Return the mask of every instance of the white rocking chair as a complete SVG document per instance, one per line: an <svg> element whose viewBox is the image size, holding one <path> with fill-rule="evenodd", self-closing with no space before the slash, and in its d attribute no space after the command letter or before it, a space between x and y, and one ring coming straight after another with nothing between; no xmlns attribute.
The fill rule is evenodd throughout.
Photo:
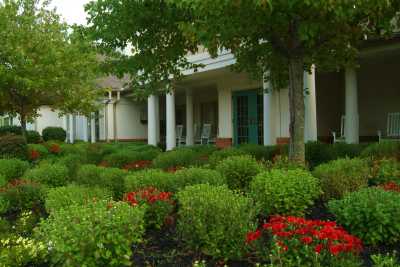
<svg viewBox="0 0 400 267"><path fill-rule="evenodd" d="M178 146L184 145L185 143L185 137L183 135L183 125L177 125L176 128L176 142Z"/></svg>
<svg viewBox="0 0 400 267"><path fill-rule="evenodd" d="M345 142L345 115L342 115L341 118L341 122L340 135L337 135L335 131L332 132L333 138L333 143L336 143Z"/></svg>
<svg viewBox="0 0 400 267"><path fill-rule="evenodd" d="M388 113L387 122L386 136L384 138L381 131L378 131L379 142L384 141L391 141L389 140L396 141L400 141L400 112L395 112L397 113Z"/></svg>
<svg viewBox="0 0 400 267"><path fill-rule="evenodd" d="M211 131L212 125L210 124L204 124L201 131L200 137L196 139L196 144L210 144L211 142Z"/></svg>

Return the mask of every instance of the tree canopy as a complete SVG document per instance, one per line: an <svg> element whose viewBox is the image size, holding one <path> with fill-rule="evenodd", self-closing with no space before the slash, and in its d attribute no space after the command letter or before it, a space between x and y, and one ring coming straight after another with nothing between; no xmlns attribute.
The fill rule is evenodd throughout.
<svg viewBox="0 0 400 267"><path fill-rule="evenodd" d="M87 113L93 109L99 93L95 83L99 68L95 47L87 40L78 27L72 29L66 24L61 22L60 18L54 10L49 10L48 1L30 0L5 0L0 6L0 112L19 116L24 129L26 126L26 122L36 117L41 106L45 105L63 112L80 113Z"/></svg>
<svg viewBox="0 0 400 267"><path fill-rule="evenodd" d="M304 163L304 102L303 71L309 71L314 64L320 69L335 70L344 67L356 67L359 47L366 40L391 36L400 8L400 1L396 0L289 0L148 0L137 1L123 0L98 0L90 3L87 7L91 24L89 31L93 38L100 41L102 48L108 51L124 50L130 45L135 48L130 56L122 54L116 55L109 62L110 70L120 74L127 72L133 74L132 87L141 86L148 94L160 89L161 84L170 82L170 77L179 78L182 68L190 66L186 59L187 53L195 53L200 45L204 47L214 56L222 49L229 49L237 59L236 70L245 71L260 79L266 72L276 90L289 85L290 120L290 159Z"/></svg>

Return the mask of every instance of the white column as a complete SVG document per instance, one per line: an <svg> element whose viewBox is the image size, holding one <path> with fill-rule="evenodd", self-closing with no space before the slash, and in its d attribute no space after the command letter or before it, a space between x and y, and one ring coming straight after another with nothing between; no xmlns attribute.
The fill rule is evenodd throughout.
<svg viewBox="0 0 400 267"><path fill-rule="evenodd" d="M155 107L156 117L156 134L157 142L158 144L161 140L160 131L160 104L159 97L157 94L155 97Z"/></svg>
<svg viewBox="0 0 400 267"><path fill-rule="evenodd" d="M344 128L345 135L345 139L347 143L359 143L359 125L358 102L357 76L356 70L351 68L346 68L345 73L345 130Z"/></svg>
<svg viewBox="0 0 400 267"><path fill-rule="evenodd" d="M274 128L273 125L273 108L272 91L272 87L271 83L264 80L263 83L263 88L264 92L263 99L263 110L264 114L263 119L263 129L264 135L263 139L264 145L273 145L276 143L276 139L273 133Z"/></svg>
<svg viewBox="0 0 400 267"><path fill-rule="evenodd" d="M95 113L92 113L91 116L90 126L91 134L91 143L95 143L96 141L96 136L95 119Z"/></svg>
<svg viewBox="0 0 400 267"><path fill-rule="evenodd" d="M232 93L230 89L231 88L221 87L219 88L218 89L218 138L221 139L229 139L232 141L233 134L232 115Z"/></svg>
<svg viewBox="0 0 400 267"><path fill-rule="evenodd" d="M67 133L68 133L68 115L64 115L63 118L63 127L66 132ZM67 134L66 138L65 142L68 142L69 140L69 138Z"/></svg>
<svg viewBox="0 0 400 267"><path fill-rule="evenodd" d="M176 146L176 135L175 108L175 96L174 91L169 92L171 93L167 93L166 98L166 150L168 151L174 149Z"/></svg>
<svg viewBox="0 0 400 267"><path fill-rule="evenodd" d="M106 112L107 117L107 141L113 140L115 138L114 121L114 105L112 101L106 105L107 113Z"/></svg>
<svg viewBox="0 0 400 267"><path fill-rule="evenodd" d="M85 142L88 142L89 140L88 123L88 121L89 121L87 116L82 116L83 123L82 121L83 127L83 138Z"/></svg>
<svg viewBox="0 0 400 267"><path fill-rule="evenodd" d="M148 97L148 144L156 146L157 144L157 124L156 119L157 121L156 110L156 95L152 95Z"/></svg>
<svg viewBox="0 0 400 267"><path fill-rule="evenodd" d="M193 98L193 94L191 90L186 90L186 145L190 146L194 145L194 115Z"/></svg>
<svg viewBox="0 0 400 267"><path fill-rule="evenodd" d="M74 134L75 136L74 130L75 126L74 128L74 115L70 114L72 115L69 115L69 141L70 143L74 143Z"/></svg>
<svg viewBox="0 0 400 267"><path fill-rule="evenodd" d="M315 66L312 66L311 73L305 72L304 75L304 86L306 90L305 99L304 97L305 107L305 142L310 141L317 141L317 122L316 99L316 94L315 71Z"/></svg>

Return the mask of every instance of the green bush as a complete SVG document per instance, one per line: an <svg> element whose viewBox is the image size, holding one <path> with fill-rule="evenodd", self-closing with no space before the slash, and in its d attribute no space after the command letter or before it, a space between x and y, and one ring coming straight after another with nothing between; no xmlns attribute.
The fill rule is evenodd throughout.
<svg viewBox="0 0 400 267"><path fill-rule="evenodd" d="M39 155L38 159L42 160L48 157L49 153L48 149L43 145L39 144L28 144L28 159L32 161L34 161L37 159L33 158L34 153L33 155L34 150L35 151L39 153L38 155Z"/></svg>
<svg viewBox="0 0 400 267"><path fill-rule="evenodd" d="M124 178L127 174L127 172L116 168L108 168L100 167L93 165L83 165L78 171L76 176L76 180L75 180L78 184L90 186L96 186L104 188L110 190L113 194L114 198L121 199L123 195L124 189Z"/></svg>
<svg viewBox="0 0 400 267"><path fill-rule="evenodd" d="M15 179L20 178L24 175L25 171L29 169L29 164L28 162L17 159L0 159L0 175L4 176L7 182L12 180Z"/></svg>
<svg viewBox="0 0 400 267"><path fill-rule="evenodd" d="M152 169L140 171L131 174L125 177L125 192L133 192L150 187L154 187L161 191L170 192L175 192L181 187L176 183L175 174L165 172L160 170Z"/></svg>
<svg viewBox="0 0 400 267"><path fill-rule="evenodd" d="M0 188L5 186L7 184L7 180L5 176L2 174L0 174Z"/></svg>
<svg viewBox="0 0 400 267"><path fill-rule="evenodd" d="M253 198L260 209L263 215L272 215L276 214L285 215L303 216L307 208L313 205L314 200L319 197L322 191L321 190L318 179L314 177L307 171L301 169L291 170L274 169L270 171L261 173L254 178L250 186L250 194Z"/></svg>
<svg viewBox="0 0 400 267"><path fill-rule="evenodd" d="M323 163L336 159L333 147L331 144L327 144L319 142L308 142L305 146L305 150L306 160L311 170L312 169L313 169L317 166Z"/></svg>
<svg viewBox="0 0 400 267"><path fill-rule="evenodd" d="M53 266L85 266L89 267L102 266L131 266L132 246L141 242L144 231L144 209L140 207L132 207L126 203L122 202L110 202L105 200L101 200L85 205L73 205L68 208L59 210L51 214L47 220L42 221L36 233L37 240L43 240L43 243L48 245L51 252L50 258Z"/></svg>
<svg viewBox="0 0 400 267"><path fill-rule="evenodd" d="M271 160L277 155L284 154L285 152L278 146L267 146L252 144L247 144L239 146L239 149L243 151L247 154L251 155L257 159L258 160Z"/></svg>
<svg viewBox="0 0 400 267"><path fill-rule="evenodd" d="M165 169L177 167L188 167L194 165L198 165L199 163L199 157L198 153L197 153L191 149L187 148L178 148L178 149L171 151L159 154L153 161L153 167L161 169Z"/></svg>
<svg viewBox="0 0 400 267"><path fill-rule="evenodd" d="M60 146L61 151L60 152L61 155L64 156L73 154L74 155L79 155L83 158L86 158L86 149L87 145L85 143L75 144L62 143ZM86 162L86 159L85 160Z"/></svg>
<svg viewBox="0 0 400 267"><path fill-rule="evenodd" d="M28 144L37 144L41 142L42 140L41 136L40 136L39 132L31 130L27 130L29 131L26 131L26 139Z"/></svg>
<svg viewBox="0 0 400 267"><path fill-rule="evenodd" d="M158 150L154 149L149 150L148 148L148 150L140 151L123 150L113 153L109 154L102 159L111 167L122 168L128 164L134 162L141 160L148 160L150 161L157 157L160 153Z"/></svg>
<svg viewBox="0 0 400 267"><path fill-rule="evenodd" d="M30 211L23 211L14 222L13 224L13 228L14 232L20 235L25 236L30 236L33 232L33 230L38 224L42 218L41 218L40 214Z"/></svg>
<svg viewBox="0 0 400 267"><path fill-rule="evenodd" d="M320 179L322 188L324 193L322 197L326 200L334 198L340 198L347 193L356 191L368 185L368 181L371 171L369 166L366 160L355 158L354 159L344 158L320 165L312 172L314 176Z"/></svg>
<svg viewBox="0 0 400 267"><path fill-rule="evenodd" d="M30 181L19 180L10 185L8 185L0 191L0 198L6 199L4 200L8 202L8 207L6 212L12 214L19 213L25 211L33 210L39 212L44 209L44 205L45 191L41 185L30 182Z"/></svg>
<svg viewBox="0 0 400 267"><path fill-rule="evenodd" d="M226 184L226 178L219 173L219 172L214 170L196 167L193 167L179 170L175 173L175 177L173 178L178 186L179 190L184 188L185 186L192 185L201 184L218 185L222 185Z"/></svg>
<svg viewBox="0 0 400 267"><path fill-rule="evenodd" d="M59 187L53 188L49 190L45 202L45 207L47 212L50 213L56 212L63 208L67 208L73 205L82 205L86 204L95 200L106 200L112 198L112 194L107 190L103 188L93 187L89 187L74 185L67 185L69 186Z"/></svg>
<svg viewBox="0 0 400 267"><path fill-rule="evenodd" d="M6 135L0 136L0 158L15 158L26 159L28 154L28 149L26 141L26 139L22 136L11 134Z"/></svg>
<svg viewBox="0 0 400 267"><path fill-rule="evenodd" d="M59 164L43 164L27 171L23 177L25 179L29 180L52 187L62 186L67 184L70 180L69 179L69 173L67 167L63 165Z"/></svg>
<svg viewBox="0 0 400 267"><path fill-rule="evenodd" d="M59 127L46 127L42 132L42 136L44 141L57 141L64 142L66 139L66 132L63 128Z"/></svg>
<svg viewBox="0 0 400 267"><path fill-rule="evenodd" d="M216 151L210 155L209 160L210 165L214 167L220 162L225 159L229 157L242 155L246 155L246 152L237 148L231 147L229 148L228 148Z"/></svg>
<svg viewBox="0 0 400 267"><path fill-rule="evenodd" d="M328 205L329 209L335 216L338 222L353 234L360 238L364 243L369 245L386 244L394 244L400 241L400 221L397 219L400 218L400 194L396 192L390 192L377 188L366 188L359 191L348 194L341 200L331 200Z"/></svg>
<svg viewBox="0 0 400 267"><path fill-rule="evenodd" d="M372 162L372 172L370 181L369 181L371 185L376 185L383 184L389 182L393 182L400 183L400 162L394 159L385 159L385 158L380 160L376 160Z"/></svg>
<svg viewBox="0 0 400 267"><path fill-rule="evenodd" d="M71 180L75 179L76 176L79 169L81 165L85 164L86 157L81 155L75 154L72 154L57 158L56 163L65 166L68 170L68 175L70 179Z"/></svg>
<svg viewBox="0 0 400 267"><path fill-rule="evenodd" d="M373 267L400 267L400 262L397 257L396 253L390 254L389 253L385 255L379 254L375 254L371 256L371 259L373 263Z"/></svg>
<svg viewBox="0 0 400 267"><path fill-rule="evenodd" d="M342 158L349 157L347 158L352 158L359 157L366 146L365 144L349 144L345 143L341 142L343 143L336 143L330 146L332 146L332 147L334 159Z"/></svg>
<svg viewBox="0 0 400 267"><path fill-rule="evenodd" d="M385 142L371 144L362 151L361 156L363 157L367 157L375 159L390 158L395 158L400 159L400 142L390 141L383 141Z"/></svg>
<svg viewBox="0 0 400 267"><path fill-rule="evenodd" d="M216 166L216 170L222 174L226 178L227 182L229 188L235 190L247 190L251 181L256 175L262 171L261 165L252 156L246 155L239 156L235 156L229 157L223 160Z"/></svg>
<svg viewBox="0 0 400 267"><path fill-rule="evenodd" d="M89 164L99 164L102 160L106 152L103 144L100 144L96 143L94 144L90 144L88 145L86 150L87 162Z"/></svg>
<svg viewBox="0 0 400 267"><path fill-rule="evenodd" d="M0 136L12 134L17 135L22 135L22 127L20 126L1 126L0 129Z"/></svg>
<svg viewBox="0 0 400 267"><path fill-rule="evenodd" d="M177 197L179 205L178 216L177 231L179 235L189 248L199 251L207 255L220 259L240 259L246 252L248 247L244 241L248 232L256 230L256 214L251 199L234 193L224 186L212 186L204 184L187 187L178 193Z"/></svg>

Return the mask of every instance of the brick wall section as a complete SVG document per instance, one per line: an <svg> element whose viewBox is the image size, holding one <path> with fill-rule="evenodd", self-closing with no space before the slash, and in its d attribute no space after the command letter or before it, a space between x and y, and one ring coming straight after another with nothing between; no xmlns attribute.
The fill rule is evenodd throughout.
<svg viewBox="0 0 400 267"><path fill-rule="evenodd" d="M232 145L232 138L217 138L216 141L216 146L219 148L224 148L231 147Z"/></svg>
<svg viewBox="0 0 400 267"><path fill-rule="evenodd" d="M282 145L289 144L290 140L290 138L286 137L281 137L277 138L277 141L276 141L278 145Z"/></svg>

